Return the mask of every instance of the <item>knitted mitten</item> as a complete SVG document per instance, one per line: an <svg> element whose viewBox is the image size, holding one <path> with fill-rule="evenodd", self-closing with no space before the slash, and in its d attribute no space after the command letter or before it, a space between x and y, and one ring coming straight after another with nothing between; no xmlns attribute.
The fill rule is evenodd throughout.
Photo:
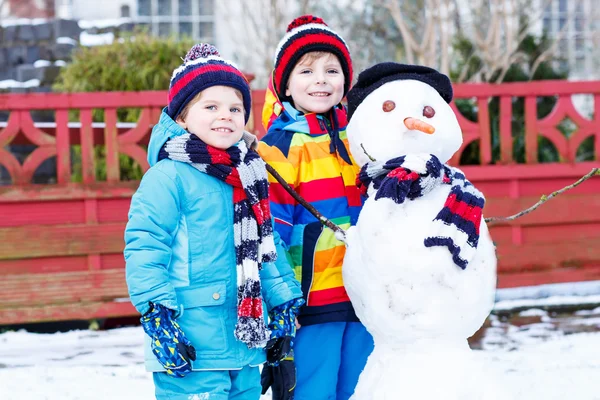
<svg viewBox="0 0 600 400"><path fill-rule="evenodd" d="M172 315L173 311L161 305L150 303L150 310L141 317L142 326L146 334L152 339L151 344L152 351L161 365L165 368L168 374L178 377L185 377L192 369L191 361L196 360L196 352L190 341L186 337L179 325L174 319Z"/></svg>

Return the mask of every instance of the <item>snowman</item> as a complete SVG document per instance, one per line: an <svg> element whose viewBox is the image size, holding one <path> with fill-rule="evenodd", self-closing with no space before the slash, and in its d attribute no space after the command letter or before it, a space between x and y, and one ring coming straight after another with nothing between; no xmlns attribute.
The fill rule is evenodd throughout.
<svg viewBox="0 0 600 400"><path fill-rule="evenodd" d="M481 327L494 305L497 260L494 246L482 214L485 198L465 177L461 171L446 164L462 144L462 133L454 113L449 104L452 99L452 86L447 76L427 67L383 62L365 70L348 96L349 123L347 132L353 159L362 167L358 181L367 198L356 225L346 233L347 251L343 266L344 283L357 315L374 338L375 347L360 377L353 400L420 399L452 399L471 400L504 398L488 385L485 370L468 346L467 339Z"/></svg>

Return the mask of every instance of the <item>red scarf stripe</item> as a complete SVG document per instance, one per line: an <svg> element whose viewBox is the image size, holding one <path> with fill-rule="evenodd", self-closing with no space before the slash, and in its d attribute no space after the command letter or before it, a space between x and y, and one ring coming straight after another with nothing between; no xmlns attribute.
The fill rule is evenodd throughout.
<svg viewBox="0 0 600 400"><path fill-rule="evenodd" d="M268 204L269 200L268 199L264 199L259 202L259 203L251 205L258 224L261 225L267 220L267 217L270 218L269 206Z"/></svg>
<svg viewBox="0 0 600 400"><path fill-rule="evenodd" d="M244 298L241 302L238 307L238 316L242 317L261 318L263 314L263 310L262 301L260 298Z"/></svg>
<svg viewBox="0 0 600 400"><path fill-rule="evenodd" d="M413 171L408 170L402 167L401 167L394 169L387 174L387 177L394 178L398 180L399 181L415 181L419 178L419 174Z"/></svg>
<svg viewBox="0 0 600 400"><path fill-rule="evenodd" d="M231 173L225 178L225 182L237 188L242 188L242 185L238 170L237 172L237 169L232 169ZM247 198L245 197L245 193L242 189L242 192L244 192L244 198Z"/></svg>
<svg viewBox="0 0 600 400"><path fill-rule="evenodd" d="M447 199L444 206L450 209L452 213L459 215L466 220L472 222L474 225L477 236L480 232L480 226L482 214L482 209L479 207L474 207L462 201L458 200L456 194L450 194Z"/></svg>
<svg viewBox="0 0 600 400"><path fill-rule="evenodd" d="M230 155L225 151L216 148L211 146L206 146L207 151L211 158L212 162L212 164L221 164L229 166L232 165L232 161Z"/></svg>
<svg viewBox="0 0 600 400"><path fill-rule="evenodd" d="M233 199L234 205L239 203L246 199L247 197L243 189L234 186L233 195Z"/></svg>
<svg viewBox="0 0 600 400"><path fill-rule="evenodd" d="M270 208L270 200L267 198L265 199L260 200L260 205L262 210L265 215L269 216L271 215Z"/></svg>

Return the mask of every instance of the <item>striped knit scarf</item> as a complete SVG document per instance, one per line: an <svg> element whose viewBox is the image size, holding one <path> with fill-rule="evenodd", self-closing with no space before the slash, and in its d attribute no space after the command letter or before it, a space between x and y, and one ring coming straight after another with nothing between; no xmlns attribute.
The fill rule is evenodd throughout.
<svg viewBox="0 0 600 400"><path fill-rule="evenodd" d="M158 159L168 158L177 161L188 163L200 171L217 178L233 186L234 228L234 239L236 258L237 280L237 306L238 314L235 335L237 339L247 344L249 348L264 347L269 338L269 334L263 314L263 304L259 271L262 267L262 263L275 261L276 255L268 196L268 181L264 162L255 151L249 147L257 140L251 135L244 132L243 140L226 150L221 150L207 145L194 134L185 134L168 140L159 153Z"/></svg>
<svg viewBox="0 0 600 400"><path fill-rule="evenodd" d="M451 185L450 193L442 209L433 220L431 234L424 239L425 247L446 246L452 255L454 263L461 268L465 269L476 253L479 237L479 231L485 200L483 194L470 183L459 169L444 165L433 155L423 157L415 155L407 155L384 162L375 162L364 164L357 178L357 184L365 196L371 183L376 191L375 200L382 198L388 198L401 205L406 199L413 200L426 196L428 192L441 185Z"/></svg>

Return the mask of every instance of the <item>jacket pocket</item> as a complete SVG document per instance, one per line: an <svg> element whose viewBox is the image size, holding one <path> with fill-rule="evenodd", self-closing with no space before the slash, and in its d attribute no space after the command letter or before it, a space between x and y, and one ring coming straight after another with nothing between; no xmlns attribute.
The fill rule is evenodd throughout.
<svg viewBox="0 0 600 400"><path fill-rule="evenodd" d="M183 305L184 311L181 317L176 320L196 350L197 360L194 364L201 363L203 357L225 354L228 349L227 322L226 285L222 283L203 287L187 287L177 289L178 302ZM198 368L202 368L202 365L194 365Z"/></svg>

